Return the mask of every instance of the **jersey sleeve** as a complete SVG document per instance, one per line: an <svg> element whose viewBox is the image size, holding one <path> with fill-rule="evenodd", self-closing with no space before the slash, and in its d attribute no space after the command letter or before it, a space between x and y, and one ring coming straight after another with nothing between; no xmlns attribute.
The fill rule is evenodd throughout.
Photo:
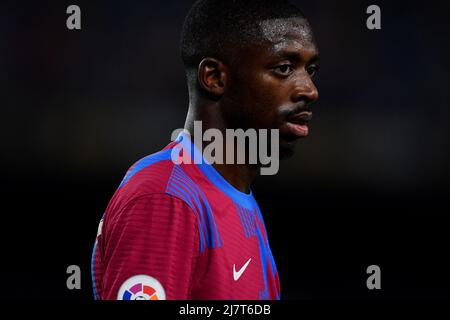
<svg viewBox="0 0 450 320"><path fill-rule="evenodd" d="M171 300L189 299L190 289L196 261L199 254L199 238L197 222L195 215L191 208L182 200L167 194L149 194L132 200L116 215L112 215L111 221L106 217L104 224L102 264L104 268L101 299L122 299L124 294L130 295L129 291L133 286L146 285L139 280L143 275L145 279L154 279L161 284L166 299ZM150 283L151 290L158 289Z"/></svg>

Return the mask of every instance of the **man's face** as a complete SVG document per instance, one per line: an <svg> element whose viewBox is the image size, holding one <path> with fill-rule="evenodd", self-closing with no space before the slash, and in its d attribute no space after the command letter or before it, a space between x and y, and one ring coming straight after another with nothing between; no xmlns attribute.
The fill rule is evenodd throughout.
<svg viewBox="0 0 450 320"><path fill-rule="evenodd" d="M259 44L247 50L243 50L232 67L232 75L229 89L224 98L228 100L228 112L230 124L235 127L263 129L280 129L280 155L285 156L292 154L295 141L308 135L308 123L312 115L310 104L318 99L318 91L314 84L312 79L318 67L318 52L309 26L306 20L297 18L290 19L280 19L265 21L260 24L263 41Z"/></svg>

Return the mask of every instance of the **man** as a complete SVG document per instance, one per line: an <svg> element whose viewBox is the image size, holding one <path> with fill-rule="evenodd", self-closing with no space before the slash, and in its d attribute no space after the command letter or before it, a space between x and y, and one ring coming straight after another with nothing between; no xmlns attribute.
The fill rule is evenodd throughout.
<svg viewBox="0 0 450 320"><path fill-rule="evenodd" d="M204 130L215 128L223 132L227 129L278 129L281 156L291 155L296 139L308 136L308 122L312 115L309 107L318 97L318 91L311 80L318 68L318 54L310 26L299 9L284 1L233 0L200 0L194 4L185 21L182 34L181 51L186 71L189 93L189 109L185 125L186 131L164 149L139 161L131 167L109 204L100 225L92 259L94 294L97 299L149 300L166 299L280 299L279 277L269 245L262 215L250 189L251 183L257 173L258 165L225 163L212 165L206 162L199 164L173 161L174 151L190 156L202 149L193 144L190 136L194 131L194 121L201 121Z"/></svg>

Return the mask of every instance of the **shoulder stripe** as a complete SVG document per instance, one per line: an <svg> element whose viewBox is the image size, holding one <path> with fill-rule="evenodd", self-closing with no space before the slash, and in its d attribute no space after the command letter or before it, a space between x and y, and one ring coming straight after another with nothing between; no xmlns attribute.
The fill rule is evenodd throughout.
<svg viewBox="0 0 450 320"><path fill-rule="evenodd" d="M204 252L205 242L205 237L204 232L202 226L201 219L199 219L198 209L197 208L193 203L191 199L183 189L179 186L169 181L166 190L167 193L173 196L175 196L185 201L188 205L193 211L197 219L198 226L200 239L200 252Z"/></svg>
<svg viewBox="0 0 450 320"><path fill-rule="evenodd" d="M199 230L201 234L201 251L203 251L207 245L210 248L218 248L222 246L222 244L219 233L212 210L206 197L199 187L195 183L183 170L180 165L175 165L173 169L167 185L166 192L172 195L177 196L183 199L189 204L196 214L199 225Z"/></svg>
<svg viewBox="0 0 450 320"><path fill-rule="evenodd" d="M121 183L118 188L120 188L132 178L135 174L144 169L158 162L171 159L171 153L172 149L166 149L161 151L154 154L148 156L142 159L137 162L129 169Z"/></svg>

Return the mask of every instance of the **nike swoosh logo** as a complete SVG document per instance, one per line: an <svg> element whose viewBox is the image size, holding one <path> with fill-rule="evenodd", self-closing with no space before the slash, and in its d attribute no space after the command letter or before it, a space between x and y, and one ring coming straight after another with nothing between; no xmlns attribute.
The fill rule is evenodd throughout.
<svg viewBox="0 0 450 320"><path fill-rule="evenodd" d="M236 281L240 278L247 267L251 261L252 259L250 258L240 270L236 272L235 264L233 264L233 275L234 281Z"/></svg>

